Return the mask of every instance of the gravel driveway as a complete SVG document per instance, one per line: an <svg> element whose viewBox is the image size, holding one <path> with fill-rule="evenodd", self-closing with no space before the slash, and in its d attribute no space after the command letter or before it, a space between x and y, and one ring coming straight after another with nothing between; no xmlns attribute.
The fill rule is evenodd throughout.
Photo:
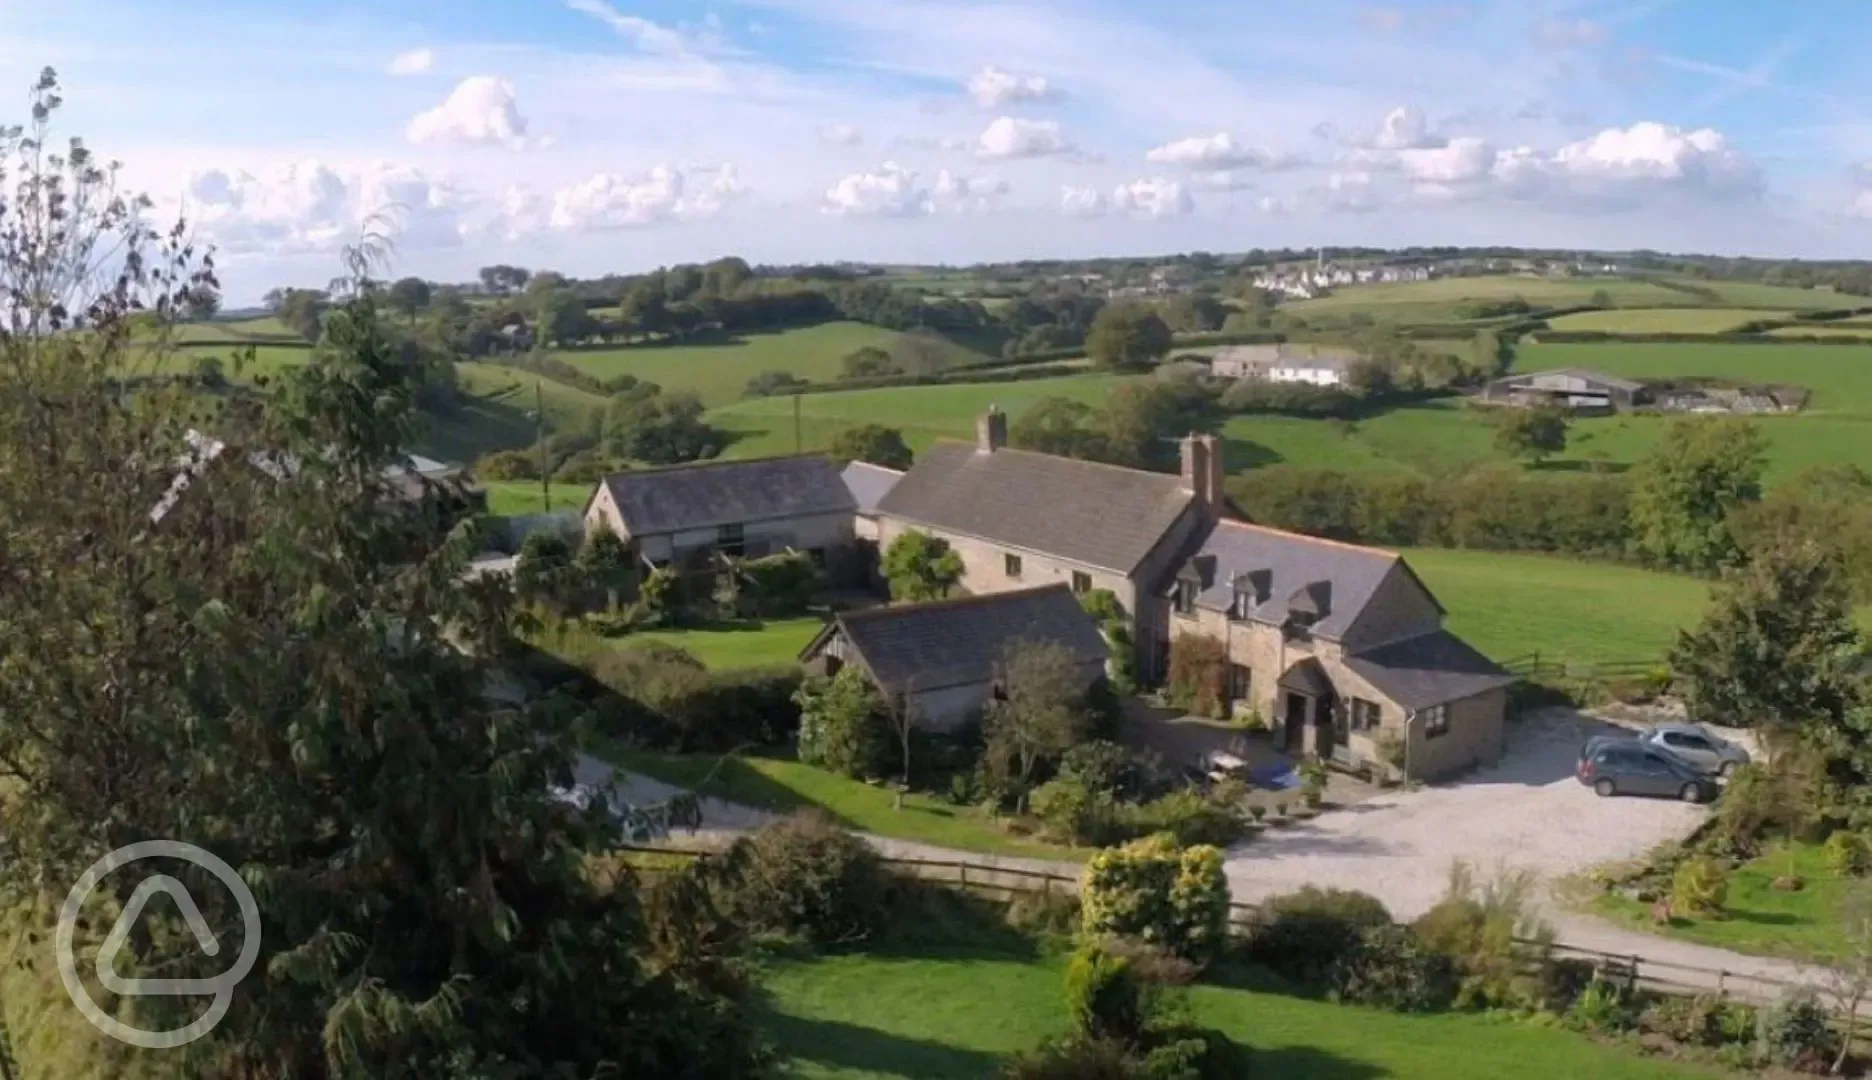
<svg viewBox="0 0 1872 1080"><path fill-rule="evenodd" d="M1548 881L1606 862L1640 857L1660 843L1686 836L1709 814L1708 808L1669 800L1627 797L1600 798L1573 779L1579 745L1588 735L1618 731L1601 721L1566 710L1546 710L1510 723L1503 761L1448 785L1381 794L1364 802L1331 811L1312 821L1270 829L1231 850L1226 866L1234 899L1252 902L1309 884L1357 889L1376 895L1400 918L1414 918L1441 898L1452 862L1465 859L1486 875L1499 866L1531 869Z"/></svg>

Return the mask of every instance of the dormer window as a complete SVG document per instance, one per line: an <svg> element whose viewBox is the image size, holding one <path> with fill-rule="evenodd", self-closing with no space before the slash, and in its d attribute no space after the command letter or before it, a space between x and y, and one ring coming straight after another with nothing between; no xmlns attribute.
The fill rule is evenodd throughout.
<svg viewBox="0 0 1872 1080"><path fill-rule="evenodd" d="M1197 591L1196 585L1188 581L1179 581L1176 585L1174 596L1174 605L1177 612L1182 615L1193 615L1195 608L1195 602Z"/></svg>
<svg viewBox="0 0 1872 1080"><path fill-rule="evenodd" d="M1237 582L1235 587L1231 612L1231 618L1241 622L1247 620L1254 605L1253 589L1244 582Z"/></svg>

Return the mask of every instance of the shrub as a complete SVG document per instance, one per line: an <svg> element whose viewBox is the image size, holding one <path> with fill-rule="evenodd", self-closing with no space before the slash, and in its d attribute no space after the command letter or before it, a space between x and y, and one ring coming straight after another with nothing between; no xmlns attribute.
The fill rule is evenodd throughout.
<svg viewBox="0 0 1872 1080"><path fill-rule="evenodd" d="M1679 865L1672 879L1670 900L1673 911L1692 916L1709 917L1720 915L1723 909L1728 885L1727 870L1721 862L1709 856L1697 856L1687 859Z"/></svg>
<svg viewBox="0 0 1872 1080"><path fill-rule="evenodd" d="M1223 716L1227 666L1227 651L1220 641L1206 635L1186 634L1172 641L1168 679L1171 700L1177 707L1202 716L1219 717Z"/></svg>
<svg viewBox="0 0 1872 1080"><path fill-rule="evenodd" d="M781 934L823 944L860 940L875 931L882 922L889 880L876 854L865 842L815 813L801 813L767 826L735 843L714 863L723 908L743 927L756 932Z"/></svg>
<svg viewBox="0 0 1872 1080"><path fill-rule="evenodd" d="M1568 1025L1586 1033L1610 1034L1622 1031L1630 1026L1631 1018L1628 997L1623 988L1608 980L1595 978L1575 1000L1565 1015Z"/></svg>
<svg viewBox="0 0 1872 1080"><path fill-rule="evenodd" d="M1238 1080L1250 1074L1251 1054L1220 1031L1178 1024L1153 1033L1157 1044L1143 1056L1141 1076L1148 1080Z"/></svg>
<svg viewBox="0 0 1872 1080"><path fill-rule="evenodd" d="M1243 823L1237 808L1221 800L1208 798L1191 788L1165 795L1146 804L1126 807L1122 813L1124 822L1133 835L1170 834L1180 846L1204 844L1226 847L1241 836Z"/></svg>
<svg viewBox="0 0 1872 1080"><path fill-rule="evenodd" d="M1132 974L1129 959L1111 953L1094 943L1082 947L1069 962L1065 979L1065 995L1068 1014L1079 1034L1089 1039L1113 1039L1127 1044L1136 1043L1143 1034L1145 1023L1145 1005L1139 984Z"/></svg>
<svg viewBox="0 0 1872 1080"><path fill-rule="evenodd" d="M1087 935L1128 937L1163 947L1185 957L1205 958L1221 945L1227 927L1228 893L1220 852L1210 846L1180 849L1167 837L1154 837L1100 853L1087 862L1081 885L1082 929Z"/></svg>
<svg viewBox="0 0 1872 1080"><path fill-rule="evenodd" d="M1544 992L1538 978L1526 973L1517 941L1551 942L1554 932L1536 916L1536 878L1524 871L1504 871L1487 881L1478 881L1470 865L1459 861L1453 865L1444 897L1412 925L1428 948L1451 959L1461 979L1456 1004L1519 1007L1540 1004Z"/></svg>
<svg viewBox="0 0 1872 1080"><path fill-rule="evenodd" d="M1322 803L1329 776L1327 765L1317 756L1310 756L1299 765L1297 771L1301 781L1301 791L1304 802L1310 807L1317 807Z"/></svg>
<svg viewBox="0 0 1872 1080"><path fill-rule="evenodd" d="M602 652L590 662L593 677L634 706L616 714L624 718L609 726L606 733L678 752L725 752L749 745L777 745L790 736L797 725L799 713L794 703L802 678L797 669L776 668L710 672L689 652L673 646L634 642Z"/></svg>
<svg viewBox="0 0 1872 1080"><path fill-rule="evenodd" d="M843 667L832 679L817 678L805 680L793 699L800 709L799 760L849 776L861 778L881 775L888 770L892 759L893 736L881 701L858 666Z"/></svg>
<svg viewBox="0 0 1872 1080"><path fill-rule="evenodd" d="M1408 1012L1431 1011L1447 1007L1454 998L1458 984L1454 969L1448 958L1427 950L1413 932L1402 926L1388 924L1367 927L1360 933L1353 948L1343 953L1329 979L1333 995L1342 1001Z"/></svg>
<svg viewBox="0 0 1872 1080"><path fill-rule="evenodd" d="M1308 886L1292 893L1272 897L1260 906L1249 923L1246 952L1249 959L1298 984L1318 990L1330 989L1334 974L1350 961L1366 931L1392 926L1392 917L1380 900L1358 891Z"/></svg>
<svg viewBox="0 0 1872 1080"><path fill-rule="evenodd" d="M1717 1046L1725 1041L1722 1025L1724 1001L1714 995L1702 994L1691 997L1666 994L1653 1001L1641 1014L1639 1024L1644 1030L1663 1035L1681 1044L1693 1046ZM1745 1037L1753 1038L1752 1022Z"/></svg>
<svg viewBox="0 0 1872 1080"><path fill-rule="evenodd" d="M1150 750L1136 751L1108 740L1096 739L1073 747L1061 757L1058 776L1079 781L1090 791L1103 791L1122 799L1139 799L1152 797L1163 792L1167 785L1167 771L1160 757Z"/></svg>
<svg viewBox="0 0 1872 1080"><path fill-rule="evenodd" d="M1834 1034L1828 1025L1828 1013L1814 990L1807 987L1792 987L1772 1006L1759 1011L1757 1021L1757 1039L1760 1050L1770 1063L1805 1071L1825 1071L1836 1048Z"/></svg>
<svg viewBox="0 0 1872 1080"><path fill-rule="evenodd" d="M797 615L805 611L819 583L819 572L807 555L800 552L788 552L744 561L739 566L739 571L747 586L755 613L763 616L778 617Z"/></svg>
<svg viewBox="0 0 1872 1080"><path fill-rule="evenodd" d="M1872 846L1863 834L1843 829L1834 832L1827 839L1823 848L1823 857L1828 868L1833 874L1843 877L1864 875L1872 866Z"/></svg>
<svg viewBox="0 0 1872 1080"><path fill-rule="evenodd" d="M1109 791L1091 788L1076 777L1063 775L1033 790L1029 797L1029 811L1044 823L1055 838L1069 843L1100 844L1108 842L1116 833L1117 815L1113 799Z"/></svg>
<svg viewBox="0 0 1872 1080"><path fill-rule="evenodd" d="M1119 1041L1074 1038L1048 1041L1035 1050L1014 1055L998 1074L1003 1080L1143 1080L1142 1066L1134 1058L1130 1047Z"/></svg>

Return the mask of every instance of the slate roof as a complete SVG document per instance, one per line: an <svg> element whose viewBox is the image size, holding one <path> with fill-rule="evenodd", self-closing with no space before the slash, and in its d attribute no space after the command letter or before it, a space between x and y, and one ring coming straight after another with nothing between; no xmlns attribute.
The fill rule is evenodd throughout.
<svg viewBox="0 0 1872 1080"><path fill-rule="evenodd" d="M1289 667L1276 682L1280 688L1305 694L1318 698L1326 698L1333 695L1334 690L1321 662L1314 657L1307 657Z"/></svg>
<svg viewBox="0 0 1872 1080"><path fill-rule="evenodd" d="M833 632L840 633L879 687L889 693L922 691L990 681L1009 646L1025 640L1061 644L1084 662L1103 664L1109 653L1105 640L1066 584L920 604L886 607L843 613L802 652L802 660L816 654Z"/></svg>
<svg viewBox="0 0 1872 1080"><path fill-rule="evenodd" d="M1459 700L1512 683L1514 678L1457 636L1445 631L1438 631L1345 657L1344 664L1402 707L1413 710Z"/></svg>
<svg viewBox="0 0 1872 1080"><path fill-rule="evenodd" d="M814 455L728 462L712 462L668 468L617 473L604 476L599 484L609 490L628 532L633 536L652 535L731 524L856 511L856 502L832 463L824 457Z"/></svg>
<svg viewBox="0 0 1872 1080"><path fill-rule="evenodd" d="M1237 577L1253 593L1256 585L1262 600L1250 607L1249 619L1279 625L1295 612L1313 618L1311 633L1336 640L1353 624L1393 568L1402 564L1396 553L1233 521L1217 522L1185 568L1185 580L1193 569L1200 585L1196 606L1226 613L1233 608Z"/></svg>
<svg viewBox="0 0 1872 1080"><path fill-rule="evenodd" d="M881 500L903 476L903 472L866 462L853 460L839 474L856 503L858 512L867 515L875 512Z"/></svg>
<svg viewBox="0 0 1872 1080"><path fill-rule="evenodd" d="M1177 476L1006 448L984 453L971 444L941 441L927 451L879 503L878 512L915 524L955 532L1129 576L1148 556L1196 497Z"/></svg>
<svg viewBox="0 0 1872 1080"><path fill-rule="evenodd" d="M1635 392L1645 389L1641 383L1588 369L1573 367L1567 367L1534 372L1518 373L1506 376L1498 382L1518 387L1531 386L1534 380L1550 376L1570 376L1627 392Z"/></svg>

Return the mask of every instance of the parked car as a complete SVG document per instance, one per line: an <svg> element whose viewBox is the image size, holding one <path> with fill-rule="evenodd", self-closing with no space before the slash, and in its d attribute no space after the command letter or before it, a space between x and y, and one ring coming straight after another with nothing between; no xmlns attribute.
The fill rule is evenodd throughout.
<svg viewBox="0 0 1872 1080"><path fill-rule="evenodd" d="M1744 748L1726 740L1700 725L1689 723L1666 723L1653 726L1640 736L1640 740L1651 746L1666 750L1708 773L1726 777L1736 769L1751 762L1750 755Z"/></svg>
<svg viewBox="0 0 1872 1080"><path fill-rule="evenodd" d="M1671 752L1651 746L1641 739L1628 737L1597 737L1588 741L1582 749L1576 777L1602 797L1624 794L1649 795L1679 798L1687 802L1706 802L1715 799L1719 789L1712 775Z"/></svg>

